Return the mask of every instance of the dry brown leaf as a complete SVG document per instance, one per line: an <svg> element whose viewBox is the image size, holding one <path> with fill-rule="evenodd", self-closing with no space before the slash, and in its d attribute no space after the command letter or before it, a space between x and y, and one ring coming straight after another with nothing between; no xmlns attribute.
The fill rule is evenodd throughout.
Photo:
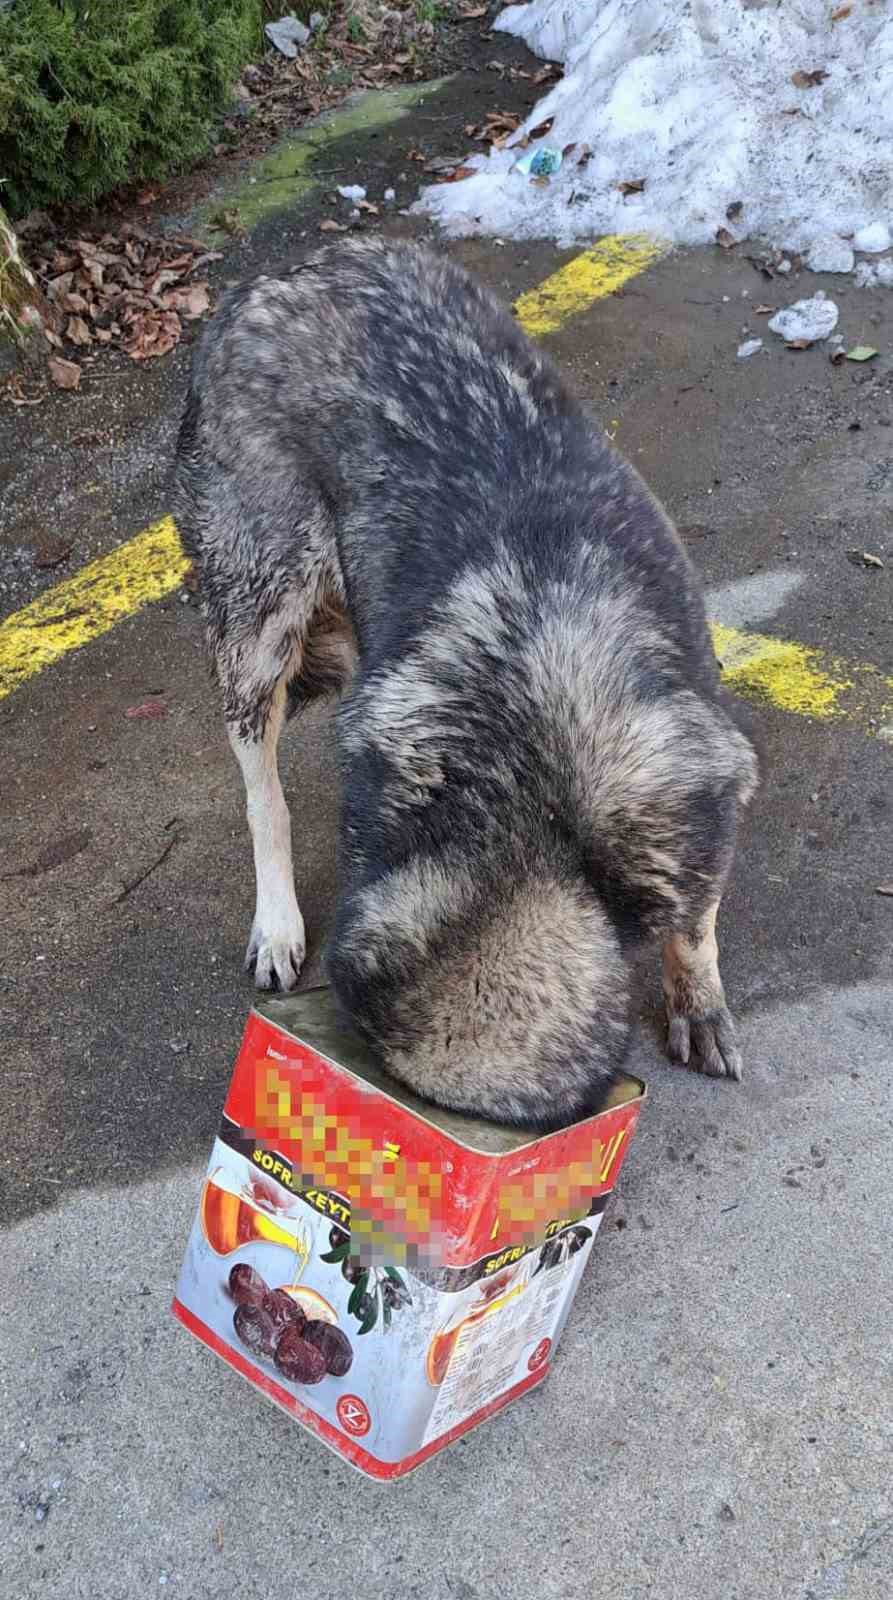
<svg viewBox="0 0 893 1600"><path fill-rule="evenodd" d="M646 184L646 178L632 180L625 180L617 182L615 186L620 192L624 196L642 192Z"/></svg>
<svg viewBox="0 0 893 1600"><path fill-rule="evenodd" d="M70 292L74 281L74 271L67 271L48 281L46 287L48 296L52 301L61 299Z"/></svg>
<svg viewBox="0 0 893 1600"><path fill-rule="evenodd" d="M549 186L549 177L544 175L537 175L532 177L528 180L532 186L543 188Z"/></svg>
<svg viewBox="0 0 893 1600"><path fill-rule="evenodd" d="M843 348L840 347L831 353L829 358L832 365L839 366L845 362L846 358L846 354Z"/></svg>
<svg viewBox="0 0 893 1600"><path fill-rule="evenodd" d="M880 895L888 897L893 897L893 882L888 883L877 885L875 892Z"/></svg>
<svg viewBox="0 0 893 1600"><path fill-rule="evenodd" d="M458 165L462 164L463 158L456 155L447 157L434 157L427 161L424 169L426 174L433 175L444 173L452 173Z"/></svg>
<svg viewBox="0 0 893 1600"><path fill-rule="evenodd" d="M819 86L828 76L828 72L823 69L815 69L807 71L801 69L795 72L790 80L795 87L803 89Z"/></svg>
<svg viewBox="0 0 893 1600"><path fill-rule="evenodd" d="M339 223L333 219L325 219L319 223L319 231L326 232L342 232L347 231L347 225Z"/></svg>
<svg viewBox="0 0 893 1600"><path fill-rule="evenodd" d="M577 145L576 141L566 145L562 150L562 159L565 160L576 150Z"/></svg>
<svg viewBox="0 0 893 1600"><path fill-rule="evenodd" d="M730 221L737 220L741 215L743 208L743 202L740 200L730 202L726 210L726 218Z"/></svg>
<svg viewBox="0 0 893 1600"><path fill-rule="evenodd" d="M578 168L584 167L591 158L592 154L591 148L585 144L581 148L580 154L576 164Z"/></svg>
<svg viewBox="0 0 893 1600"><path fill-rule="evenodd" d="M420 151L416 149L411 149L407 151L407 159L423 164L427 162L427 157Z"/></svg>
<svg viewBox="0 0 893 1600"><path fill-rule="evenodd" d="M549 63L535 73L532 80L534 84L541 85L553 80L559 80L563 75L561 67L554 63Z"/></svg>
<svg viewBox="0 0 893 1600"><path fill-rule="evenodd" d="M181 330L180 318L172 311L153 311L128 314L127 337L120 346L131 359L142 360L167 354L179 341Z"/></svg>
<svg viewBox="0 0 893 1600"><path fill-rule="evenodd" d="M777 309L777 307L763 304L759 304L754 307L754 314L761 315L766 315L773 314Z"/></svg>
<svg viewBox="0 0 893 1600"><path fill-rule="evenodd" d="M120 259L120 252L111 252L108 248L89 240L78 239L71 242L72 248L79 253L83 261L94 260L104 265L112 265Z"/></svg>
<svg viewBox="0 0 893 1600"><path fill-rule="evenodd" d="M89 346L92 342L91 332L83 318L79 316L73 316L69 320L65 330L65 336L70 342L83 347Z"/></svg>
<svg viewBox="0 0 893 1600"><path fill-rule="evenodd" d="M79 365L59 357L50 357L48 364L49 371L54 384L59 388L69 390L76 390L79 386L81 375L81 369Z"/></svg>
<svg viewBox="0 0 893 1600"><path fill-rule="evenodd" d="M210 306L209 286L205 283L192 284L187 290L181 292L179 309L191 320L198 319L206 313Z"/></svg>
<svg viewBox="0 0 893 1600"><path fill-rule="evenodd" d="M539 139L545 137L551 130L554 122L554 118L549 118L529 130L529 137L532 139Z"/></svg>
<svg viewBox="0 0 893 1600"><path fill-rule="evenodd" d="M715 240L718 245L725 250L729 250L735 247L739 242L726 227L719 227L716 232Z"/></svg>
<svg viewBox="0 0 893 1600"><path fill-rule="evenodd" d="M77 315L88 312L90 308L90 304L86 298L80 294L72 292L64 295L63 300L64 308L70 312Z"/></svg>
<svg viewBox="0 0 893 1600"><path fill-rule="evenodd" d="M375 215L379 215L379 205L365 199L357 200L357 209L365 213Z"/></svg>
<svg viewBox="0 0 893 1600"><path fill-rule="evenodd" d="M151 282L148 289L149 295L154 297L160 294L162 290L177 282L182 275L182 267L174 264L166 267L156 273ZM189 264L191 256L184 259L184 264Z"/></svg>
<svg viewBox="0 0 893 1600"><path fill-rule="evenodd" d="M852 4L845 4L836 8L831 14L831 18L832 24L849 16L852 11Z"/></svg>
<svg viewBox="0 0 893 1600"><path fill-rule="evenodd" d="M786 348L797 351L802 351L811 348L814 341L806 338L798 338L786 342Z"/></svg>

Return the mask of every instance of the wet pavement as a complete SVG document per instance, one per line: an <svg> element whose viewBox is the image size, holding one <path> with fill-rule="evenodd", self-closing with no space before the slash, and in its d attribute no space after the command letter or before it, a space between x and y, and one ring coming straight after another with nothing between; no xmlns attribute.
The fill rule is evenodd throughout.
<svg viewBox="0 0 893 1600"><path fill-rule="evenodd" d="M467 1600L661 1595L661 1600L888 1600L893 1572L890 1202L893 1107L893 900L875 893L893 874L893 743L855 724L758 708L768 772L744 834L720 929L725 984L748 1050L743 1087L704 1082L661 1059L656 965L645 972L638 1066L651 1096L549 1384L395 1488L366 1485L176 1328L167 1309L251 992L240 966L254 894L242 796L206 672L200 620L191 600L174 592L0 700L4 1274L7 1313L0 1328L5 1536L0 1585L11 1596L252 1595ZM805 273L793 284L765 281L745 258L717 251L674 253L544 341L678 521L711 593L711 615L893 674L893 296ZM189 350L169 359L140 368L109 362L84 392L0 420L0 614L161 517ZM284 782L293 817L298 891L312 943L305 979L314 981L332 904L338 795L328 710L314 710L283 741ZM327 146L338 180L413 191L409 148L449 149L470 94L495 95L473 79L446 84L396 121L343 133ZM870 341L882 354L866 367L830 365L826 346L792 353L768 332L757 304L784 304L820 286L837 300L848 345ZM227 250L220 281L274 265L315 244L326 205L321 184ZM472 241L449 248L509 302L568 259L549 245ZM37 571L32 550L51 537L74 541L68 566ZM157 721L125 716L152 695L167 708ZM736 361L745 330L765 338L764 353ZM396 215L380 226L419 234L425 225ZM851 549L878 554L883 568L853 564Z"/></svg>

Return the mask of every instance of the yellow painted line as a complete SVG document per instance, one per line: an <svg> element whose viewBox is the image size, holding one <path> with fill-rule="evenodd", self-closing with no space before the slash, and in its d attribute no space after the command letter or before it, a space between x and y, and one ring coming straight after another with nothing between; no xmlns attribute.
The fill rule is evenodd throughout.
<svg viewBox="0 0 893 1600"><path fill-rule="evenodd" d="M868 733L878 733L893 716L893 678L886 677L870 664L845 662L827 655L821 650L790 641L714 624L710 625L714 648L721 665L723 682L734 692L784 711L819 720L842 718L859 723Z"/></svg>
<svg viewBox="0 0 893 1600"><path fill-rule="evenodd" d="M0 624L0 700L14 691L17 687L67 653L89 643L150 602L164 597L181 585L187 567L173 521L167 517L82 570ZM601 241L516 302L515 311L523 328L531 335L549 333L597 299L609 295L663 254L663 247L645 238L614 236Z"/></svg>
<svg viewBox="0 0 893 1600"><path fill-rule="evenodd" d="M521 326L530 336L539 337L554 332L592 303L613 293L664 255L667 247L659 241L644 235L620 235L607 237L576 257L534 289L520 296L513 307Z"/></svg>
<svg viewBox="0 0 893 1600"><path fill-rule="evenodd" d="M0 700L67 653L81 648L154 600L163 599L182 584L188 565L172 519L168 516L61 583L0 624ZM893 726L893 682L868 664L845 663L799 643L712 624L712 637L726 685L736 692L786 712L821 720L844 718L873 733ZM612 236L597 243L516 301L514 309L521 325L531 337L552 333L592 303L611 294L660 258L666 248L658 241L642 236Z"/></svg>
<svg viewBox="0 0 893 1600"><path fill-rule="evenodd" d="M181 585L188 566L173 520L168 516L41 595L37 600L0 623L0 699L70 651L76 650L113 628L118 622Z"/></svg>

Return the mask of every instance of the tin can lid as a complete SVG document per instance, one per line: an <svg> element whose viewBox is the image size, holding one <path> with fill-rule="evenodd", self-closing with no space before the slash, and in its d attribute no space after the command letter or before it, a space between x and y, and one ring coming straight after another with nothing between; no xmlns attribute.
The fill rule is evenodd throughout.
<svg viewBox="0 0 893 1600"><path fill-rule="evenodd" d="M305 1046L383 1093L470 1150L486 1154L502 1154L523 1148L546 1136L546 1130L498 1124L478 1117L446 1109L422 1098L385 1071L367 1045L340 1020L330 986L321 986L289 995L257 996L253 1007L256 1013ZM604 1111L644 1097L644 1084L638 1079L624 1078L613 1087Z"/></svg>

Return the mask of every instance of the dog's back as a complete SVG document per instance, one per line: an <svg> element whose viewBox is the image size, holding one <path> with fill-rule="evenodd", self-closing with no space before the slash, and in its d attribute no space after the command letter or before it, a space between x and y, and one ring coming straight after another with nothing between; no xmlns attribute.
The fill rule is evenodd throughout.
<svg viewBox="0 0 893 1600"><path fill-rule="evenodd" d="M258 280L234 296L213 324L197 362L181 446L177 511L186 546L202 566L204 594L233 742L261 739L283 680L295 705L345 674L345 637L354 636L358 670L338 718L345 784L340 903L329 959L331 978L349 1014L394 1071L435 1100L525 1122L560 1122L596 1104L622 1062L628 1031L627 951L641 937L691 928L718 897L731 857L737 808L755 785L754 755L725 712L696 579L672 528L635 473L612 452L553 370L494 301L448 262L408 246L364 245L327 252L279 280Z"/></svg>

